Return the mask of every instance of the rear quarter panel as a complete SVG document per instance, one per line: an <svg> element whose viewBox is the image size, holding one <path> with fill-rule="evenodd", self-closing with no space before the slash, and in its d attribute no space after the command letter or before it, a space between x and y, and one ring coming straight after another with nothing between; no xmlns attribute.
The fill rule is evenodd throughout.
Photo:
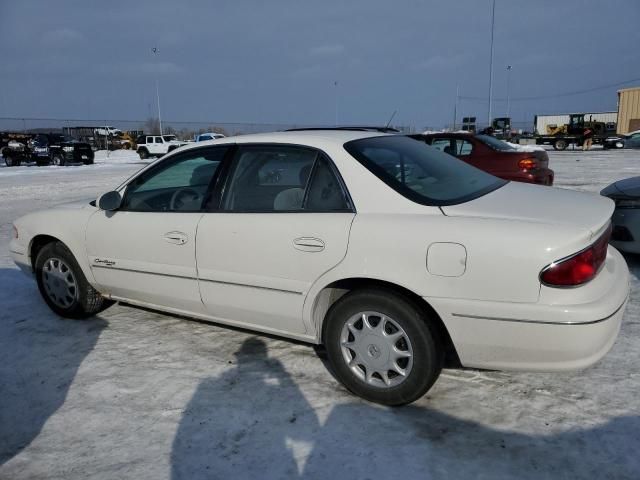
<svg viewBox="0 0 640 480"><path fill-rule="evenodd" d="M539 273L546 265L583 247L591 237L591 231L557 225L551 229L546 225L510 220L474 218L455 218L442 215L420 215L358 214L353 222L347 255L342 263L319 279L310 290L311 299L330 282L345 278L369 278L382 280L402 286L423 297L437 297L458 299L533 303L539 300L540 288ZM462 275L455 277L432 275L427 269L427 252L430 245L439 242L448 242L463 245L467 253L465 269Z"/></svg>

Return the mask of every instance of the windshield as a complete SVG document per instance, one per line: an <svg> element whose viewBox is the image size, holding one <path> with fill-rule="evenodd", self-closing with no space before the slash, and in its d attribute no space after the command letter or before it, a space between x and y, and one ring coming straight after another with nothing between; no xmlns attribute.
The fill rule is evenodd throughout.
<svg viewBox="0 0 640 480"><path fill-rule="evenodd" d="M386 184L407 198L420 204L437 206L459 204L479 197L502 186L507 182L482 171L462 161L441 152L423 142L404 136L381 136L351 141L345 144L344 148L357 160Z"/></svg>
<svg viewBox="0 0 640 480"><path fill-rule="evenodd" d="M495 150L502 151L516 151L516 149L505 142L489 135L479 134L481 135L476 135L476 138Z"/></svg>
<svg viewBox="0 0 640 480"><path fill-rule="evenodd" d="M176 136L174 135L163 135L162 138L167 142L174 141L176 140Z"/></svg>

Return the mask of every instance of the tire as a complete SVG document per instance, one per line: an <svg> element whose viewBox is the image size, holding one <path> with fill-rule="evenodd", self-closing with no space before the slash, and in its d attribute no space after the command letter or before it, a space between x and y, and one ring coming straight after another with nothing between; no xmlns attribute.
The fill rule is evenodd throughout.
<svg viewBox="0 0 640 480"><path fill-rule="evenodd" d="M21 160L20 156L15 156L9 155L11 156L6 156L4 157L6 166L10 167L19 166L21 165Z"/></svg>
<svg viewBox="0 0 640 480"><path fill-rule="evenodd" d="M407 298L388 290L375 288L354 291L342 297L332 306L327 314L324 332L324 342L330 364L337 379L351 392L369 401L391 406L397 406L411 403L425 394L438 378L443 365L444 353L437 330L428 315ZM393 352L400 353L395 359L389 360ZM390 340L389 334L395 335L396 339Z"/></svg>
<svg viewBox="0 0 640 480"><path fill-rule="evenodd" d="M48 158L45 159L39 158L36 161L36 165L39 167L48 166L50 163L50 159Z"/></svg>
<svg viewBox="0 0 640 480"><path fill-rule="evenodd" d="M554 141L553 146L554 150L558 150L562 151L566 149L568 145L567 141L563 139L558 139Z"/></svg>
<svg viewBox="0 0 640 480"><path fill-rule="evenodd" d="M58 315L67 318L80 319L89 317L105 309L113 303L100 295L87 281L83 273L72 254L65 245L60 242L53 242L44 246L37 255L35 266L36 277L39 290L47 305Z"/></svg>
<svg viewBox="0 0 640 480"><path fill-rule="evenodd" d="M94 159L92 158L88 158L90 159L85 159L81 162L85 165L90 165L94 164Z"/></svg>
<svg viewBox="0 0 640 480"><path fill-rule="evenodd" d="M51 164L57 166L64 166L66 162L65 161L64 157L60 154L54 154L51 159Z"/></svg>
<svg viewBox="0 0 640 480"><path fill-rule="evenodd" d="M147 159L149 156L149 154L147 150L143 148L138 150L138 153L141 159Z"/></svg>

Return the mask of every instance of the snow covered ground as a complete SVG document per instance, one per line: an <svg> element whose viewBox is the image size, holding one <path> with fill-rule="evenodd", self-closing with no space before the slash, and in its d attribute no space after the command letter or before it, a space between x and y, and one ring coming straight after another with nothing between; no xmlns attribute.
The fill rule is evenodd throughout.
<svg viewBox="0 0 640 480"><path fill-rule="evenodd" d="M55 318L40 299L34 282L17 271L9 259L8 244L12 220L24 213L68 201L92 198L119 183L143 165L111 162L88 167L0 168L0 479L63 478L67 479L328 478L336 479L393 478L530 478L640 479L640 258L626 257L632 272L631 297L619 338L610 353L594 367L578 373L539 374L446 370L426 397L408 407L393 409L369 404L350 395L332 377L313 347L123 306L112 307L93 320L78 322ZM557 186L596 192L612 181L640 174L640 151L549 152Z"/></svg>

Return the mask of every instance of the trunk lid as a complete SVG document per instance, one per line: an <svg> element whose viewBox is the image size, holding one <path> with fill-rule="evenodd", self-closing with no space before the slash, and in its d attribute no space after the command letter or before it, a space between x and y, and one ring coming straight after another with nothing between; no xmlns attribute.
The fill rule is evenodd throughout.
<svg viewBox="0 0 640 480"><path fill-rule="evenodd" d="M623 198L631 198L640 197L640 177L632 177L613 183L601 191L601 194L614 199Z"/></svg>
<svg viewBox="0 0 640 480"><path fill-rule="evenodd" d="M462 204L442 207L443 213L448 216L485 218L514 220L550 226L555 225L567 226L589 231L592 235L601 230L611 217L614 209L614 203L609 199L596 194L579 192L557 188L540 186L514 182L510 182L501 188L481 197Z"/></svg>

